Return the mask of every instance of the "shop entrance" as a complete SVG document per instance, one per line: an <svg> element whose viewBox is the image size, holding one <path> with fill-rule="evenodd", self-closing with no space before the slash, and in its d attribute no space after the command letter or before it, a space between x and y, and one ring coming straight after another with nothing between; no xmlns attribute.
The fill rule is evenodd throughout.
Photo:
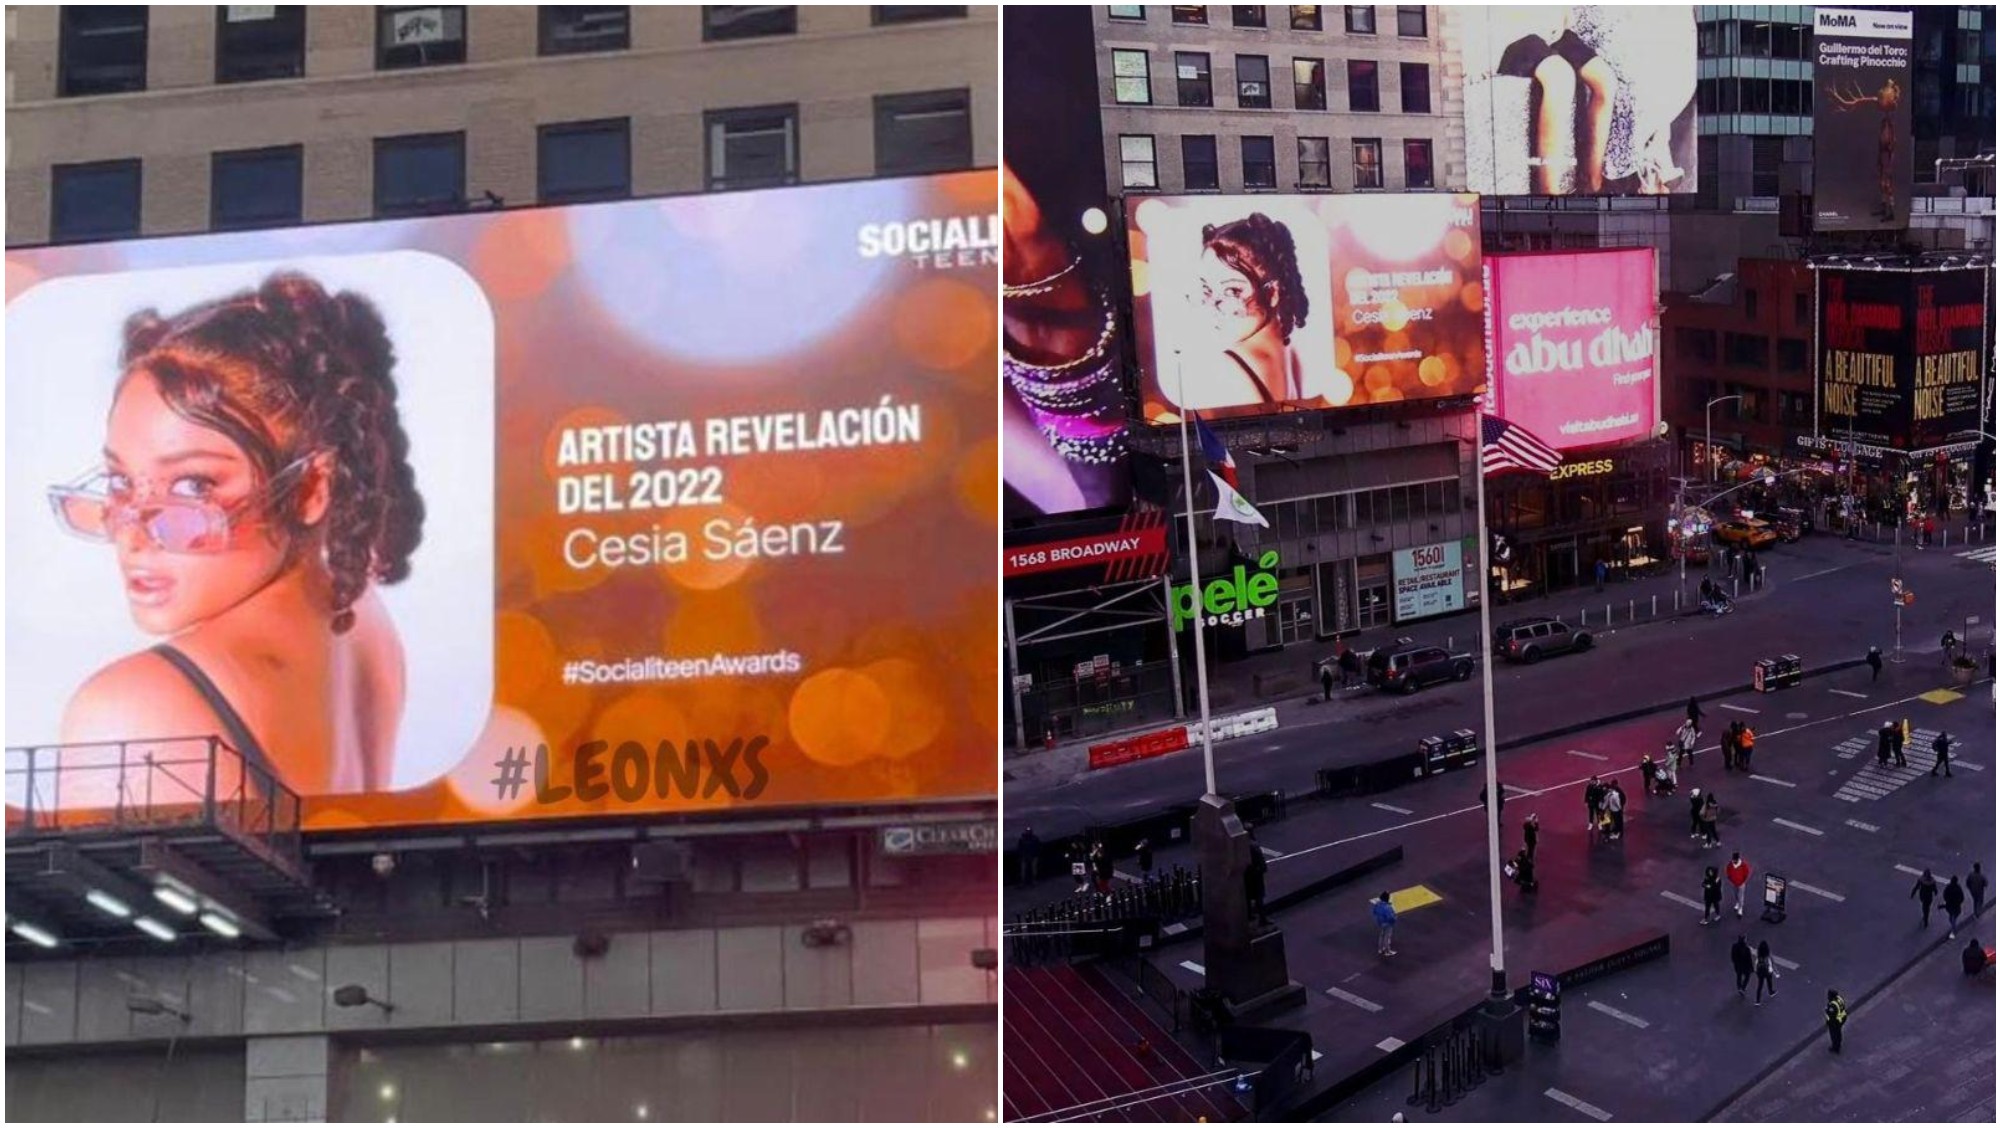
<svg viewBox="0 0 2000 1128"><path fill-rule="evenodd" d="M1314 637L1314 617L1312 611L1313 600L1310 590L1293 594L1281 600L1277 607L1278 639L1280 646L1310 640Z"/></svg>

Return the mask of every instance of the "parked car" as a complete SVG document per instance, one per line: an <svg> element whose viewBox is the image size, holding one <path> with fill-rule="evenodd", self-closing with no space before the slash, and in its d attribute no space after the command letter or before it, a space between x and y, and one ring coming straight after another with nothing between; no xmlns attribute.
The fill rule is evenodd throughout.
<svg viewBox="0 0 2000 1128"><path fill-rule="evenodd" d="M1712 534L1716 542L1744 546L1761 551L1778 543L1780 535L1769 524L1761 520L1749 519L1724 522L1715 526Z"/></svg>
<svg viewBox="0 0 2000 1128"><path fill-rule="evenodd" d="M1448 680L1465 681L1470 677L1473 669L1472 655L1463 653L1455 654L1440 647L1415 645L1389 649L1377 649L1370 657L1367 669L1367 680L1370 685L1382 690L1413 694L1425 685Z"/></svg>
<svg viewBox="0 0 2000 1128"><path fill-rule="evenodd" d="M1785 508L1779 510L1771 523L1783 541L1790 543L1798 541L1810 528L1804 510Z"/></svg>
<svg viewBox="0 0 2000 1128"><path fill-rule="evenodd" d="M1589 632L1573 629L1558 619L1546 616L1515 621L1496 631L1496 652L1508 660L1526 663L1535 663L1548 656L1590 649L1594 640Z"/></svg>

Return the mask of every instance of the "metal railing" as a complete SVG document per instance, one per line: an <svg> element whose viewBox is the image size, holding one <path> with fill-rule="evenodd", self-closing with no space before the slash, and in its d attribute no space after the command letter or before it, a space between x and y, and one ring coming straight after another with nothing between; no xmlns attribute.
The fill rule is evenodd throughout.
<svg viewBox="0 0 2000 1128"><path fill-rule="evenodd" d="M301 799L267 769L253 763L217 736L6 748L5 778L9 836L50 835L211 827L295 856L299 846Z"/></svg>

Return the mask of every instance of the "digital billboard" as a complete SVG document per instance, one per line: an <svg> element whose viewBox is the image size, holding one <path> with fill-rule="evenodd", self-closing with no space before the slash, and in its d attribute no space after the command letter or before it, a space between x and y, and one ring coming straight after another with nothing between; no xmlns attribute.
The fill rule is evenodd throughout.
<svg viewBox="0 0 2000 1128"><path fill-rule="evenodd" d="M1911 117L1913 22L1912 12L1818 7L1814 21L1813 226L1820 231L1899 229L1907 226L1913 178Z"/></svg>
<svg viewBox="0 0 2000 1128"><path fill-rule="evenodd" d="M1467 194L1150 197L1127 203L1135 346L1139 356L1142 410L1149 423L1175 423L1189 409L1213 417L1363 405L1474 394L1485 379L1478 198Z"/></svg>
<svg viewBox="0 0 2000 1128"><path fill-rule="evenodd" d="M1488 195L1653 195L1694 191L1697 179L1696 99L1697 33L1693 6L1450 7L1447 11L1447 36L1456 38L1465 73L1465 125L1469 189Z"/></svg>
<svg viewBox="0 0 2000 1128"><path fill-rule="evenodd" d="M1493 255L1485 259L1487 301L1493 336L1490 348L1494 378L1489 387L1489 410L1535 434L1558 451L1647 438L1655 431L1660 414L1655 319L1657 284L1654 250L1644 248L1552 254Z"/></svg>
<svg viewBox="0 0 2000 1128"><path fill-rule="evenodd" d="M1005 514L1010 520L1126 505L1130 497L1123 329L1118 311L1117 273L1124 267L1110 233L1091 10L1088 6L1020 6L1004 20L1004 174L1003 214L1008 244L1003 258L1005 347L1002 405Z"/></svg>
<svg viewBox="0 0 2000 1128"><path fill-rule="evenodd" d="M307 829L991 797L995 790L997 451L993 405L999 227L994 173L972 174L29 250L7 254L7 717L9 807L99 808L130 800L142 759L169 760L177 737L214 734L302 797Z"/></svg>
<svg viewBox="0 0 2000 1128"><path fill-rule="evenodd" d="M1819 438L1825 443L1854 445L1869 454L1889 452L1917 453L1975 441L1980 424L1990 358L1986 311L1990 296L1990 270L1976 267L1915 270L1822 268L1815 271L1818 294L1815 391Z"/></svg>

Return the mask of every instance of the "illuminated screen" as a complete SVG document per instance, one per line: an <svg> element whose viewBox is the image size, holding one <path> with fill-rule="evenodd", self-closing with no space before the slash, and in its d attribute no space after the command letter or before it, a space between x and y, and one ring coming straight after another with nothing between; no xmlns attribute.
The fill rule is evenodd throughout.
<svg viewBox="0 0 2000 1128"><path fill-rule="evenodd" d="M216 787L226 795L272 777L303 797L308 829L520 818L960 799L994 794L997 506L996 175L987 173L22 251L7 255L7 730L10 819L136 803L199 802L209 736L227 745Z"/></svg>
<svg viewBox="0 0 2000 1128"><path fill-rule="evenodd" d="M1492 319L1495 413L1563 450L1651 437L1659 420L1655 317L1657 286L1653 252L1650 248L1582 253L1489 256L1485 262Z"/></svg>

